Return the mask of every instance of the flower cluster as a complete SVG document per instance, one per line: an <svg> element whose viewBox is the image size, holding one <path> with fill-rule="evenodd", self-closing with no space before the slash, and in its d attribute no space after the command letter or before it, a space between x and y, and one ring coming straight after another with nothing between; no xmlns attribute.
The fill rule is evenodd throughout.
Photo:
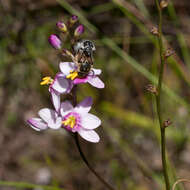
<svg viewBox="0 0 190 190"><path fill-rule="evenodd" d="M77 132L80 136L86 140L94 143L99 142L99 138L98 134L93 130L100 126L101 122L99 118L94 115L89 113L93 102L91 97L86 97L83 101L76 105L72 105L72 103L68 100L61 102L61 95L70 93L71 95L73 92L73 87L79 84L84 83L88 83L97 88L104 88L104 84L99 77L101 70L93 68L93 52L95 48L94 44L89 40L78 39L84 31L84 25L80 25L76 27L73 33L72 45L73 53L66 49L62 48L62 41L57 35L53 34L48 39L51 46L60 51L62 55L65 55L71 58L72 62L60 62L59 67L60 71L56 74L54 78L47 76L42 79L41 85L49 85L49 91L54 108L55 109L43 108L38 112L39 118L31 118L27 120L28 124L34 129L38 131L45 130L49 128L54 129L58 129L63 128L70 132ZM78 19L77 16L72 16L69 21L65 25L61 20L56 24L57 28L61 31L61 34L67 35L72 27L76 24Z"/></svg>

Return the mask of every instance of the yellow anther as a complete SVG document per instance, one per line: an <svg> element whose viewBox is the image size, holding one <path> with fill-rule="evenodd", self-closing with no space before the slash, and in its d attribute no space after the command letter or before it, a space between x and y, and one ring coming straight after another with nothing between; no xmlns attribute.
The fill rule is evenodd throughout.
<svg viewBox="0 0 190 190"><path fill-rule="evenodd" d="M52 84L53 80L51 77L47 76L45 77L43 77L41 83L40 81L40 85L47 85Z"/></svg>
<svg viewBox="0 0 190 190"><path fill-rule="evenodd" d="M51 78L48 76L44 77L43 76L42 80L47 80Z"/></svg>
<svg viewBox="0 0 190 190"><path fill-rule="evenodd" d="M78 76L78 72L76 71L71 71L69 75L68 75L65 77L69 79L69 77L72 81L73 80Z"/></svg>
<svg viewBox="0 0 190 190"><path fill-rule="evenodd" d="M65 121L62 121L62 123L66 126L70 126L72 129L74 127L76 122L76 118L73 116L68 117Z"/></svg>

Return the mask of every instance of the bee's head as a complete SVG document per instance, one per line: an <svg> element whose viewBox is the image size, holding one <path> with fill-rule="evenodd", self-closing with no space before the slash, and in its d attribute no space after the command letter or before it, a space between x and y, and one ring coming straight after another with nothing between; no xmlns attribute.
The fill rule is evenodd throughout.
<svg viewBox="0 0 190 190"><path fill-rule="evenodd" d="M96 49L94 43L89 40L85 40L84 39L80 40L77 42L76 43L73 47L75 53L79 53L77 52L82 51L84 52L86 56L91 56L93 51L97 50Z"/></svg>

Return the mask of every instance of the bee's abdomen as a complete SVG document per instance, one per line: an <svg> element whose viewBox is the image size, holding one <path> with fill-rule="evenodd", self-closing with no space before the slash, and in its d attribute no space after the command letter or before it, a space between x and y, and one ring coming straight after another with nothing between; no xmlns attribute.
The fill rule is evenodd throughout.
<svg viewBox="0 0 190 190"><path fill-rule="evenodd" d="M79 77L83 77L87 76L91 69L91 64L87 62L83 62L85 63L81 63L78 73Z"/></svg>

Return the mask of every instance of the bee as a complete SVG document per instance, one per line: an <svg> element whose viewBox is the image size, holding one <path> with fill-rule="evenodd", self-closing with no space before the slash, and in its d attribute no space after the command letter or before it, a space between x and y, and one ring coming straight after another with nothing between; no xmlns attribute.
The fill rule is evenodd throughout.
<svg viewBox="0 0 190 190"><path fill-rule="evenodd" d="M96 49L94 43L92 41L83 39L78 41L77 41L75 45L73 46L74 54L77 65L78 76L81 78L86 77L89 73L90 72L92 67L93 67L93 53Z"/></svg>

